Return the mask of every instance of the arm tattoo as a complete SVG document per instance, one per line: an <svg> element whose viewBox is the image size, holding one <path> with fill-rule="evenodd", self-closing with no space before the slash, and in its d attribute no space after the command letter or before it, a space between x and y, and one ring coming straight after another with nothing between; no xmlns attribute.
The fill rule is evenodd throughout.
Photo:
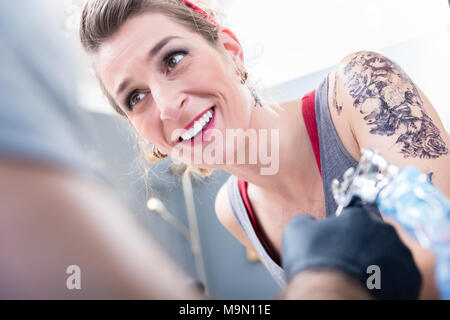
<svg viewBox="0 0 450 320"><path fill-rule="evenodd" d="M429 172L427 175L427 179L429 183L433 184L432 180L434 172L433 174L433 172Z"/></svg>
<svg viewBox="0 0 450 320"><path fill-rule="evenodd" d="M448 153L447 147L441 136L440 131L434 124L432 120L425 112L422 99L415 85L403 71L398 66L388 59L376 53L370 52L362 52L355 55L344 68L345 85L349 89L349 93L354 99L354 107L359 109L370 129L370 134L385 136L399 135L396 144L401 144L401 152L405 158L414 157L429 159L435 159Z"/></svg>
<svg viewBox="0 0 450 320"><path fill-rule="evenodd" d="M342 103L340 104L338 103L337 98L337 86L339 74L337 73L335 73L334 90L333 104L339 116L341 114L342 110Z"/></svg>

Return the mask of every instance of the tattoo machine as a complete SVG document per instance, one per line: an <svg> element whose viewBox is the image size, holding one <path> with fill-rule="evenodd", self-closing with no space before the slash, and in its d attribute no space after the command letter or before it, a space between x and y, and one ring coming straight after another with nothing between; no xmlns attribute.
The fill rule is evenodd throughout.
<svg viewBox="0 0 450 320"><path fill-rule="evenodd" d="M356 169L351 167L344 173L342 182L334 180L331 187L335 201L339 205L335 215L339 216L343 209L357 202L367 205L376 205L383 214L395 219L399 223L424 247L434 252L436 256L436 280L442 299L450 300L450 201L442 192L432 185L427 176L412 165L403 169L389 163L376 151L362 148L360 161Z"/></svg>

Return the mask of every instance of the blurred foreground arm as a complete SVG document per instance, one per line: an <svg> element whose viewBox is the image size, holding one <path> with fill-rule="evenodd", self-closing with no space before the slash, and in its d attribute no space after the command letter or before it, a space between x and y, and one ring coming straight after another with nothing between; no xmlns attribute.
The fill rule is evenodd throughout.
<svg viewBox="0 0 450 320"><path fill-rule="evenodd" d="M195 291L186 289L187 277L154 245L128 211L115 198L113 192L107 192L100 182L92 178L98 174L91 166L87 145L91 140L84 125L82 110L76 105L73 63L59 26L42 9L43 4L37 1L0 1L0 90L0 299L69 299L73 298L94 299L121 298L172 299L201 297ZM81 273L81 290L69 290L65 284L70 275L65 272L70 265L79 265Z"/></svg>
<svg viewBox="0 0 450 320"><path fill-rule="evenodd" d="M45 166L23 162L0 160L0 259L0 298L5 299L112 299L192 299L201 298L198 293L184 285L187 278L147 237L127 210L108 195L102 187L74 174ZM81 270L81 290L67 290L66 279L70 276L65 272L69 265L78 265Z"/></svg>

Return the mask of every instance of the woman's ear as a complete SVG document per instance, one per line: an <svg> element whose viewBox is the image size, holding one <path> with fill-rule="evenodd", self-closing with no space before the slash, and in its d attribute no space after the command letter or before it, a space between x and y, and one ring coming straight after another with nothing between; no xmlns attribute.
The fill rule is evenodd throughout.
<svg viewBox="0 0 450 320"><path fill-rule="evenodd" d="M222 44L227 51L228 52L232 55L233 59L233 60L238 59L241 64L244 64L244 56L243 49L239 41L232 31L226 28L220 29L219 36Z"/></svg>

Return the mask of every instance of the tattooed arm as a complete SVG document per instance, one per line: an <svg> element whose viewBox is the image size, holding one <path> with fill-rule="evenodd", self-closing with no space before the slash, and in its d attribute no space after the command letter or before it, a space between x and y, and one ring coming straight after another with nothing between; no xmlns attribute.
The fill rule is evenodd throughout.
<svg viewBox="0 0 450 320"><path fill-rule="evenodd" d="M352 155L359 160L359 148L368 148L377 149L389 161L401 167L412 164L432 176L432 182L448 196L450 196L450 158L449 151L450 145L449 138L442 123L432 105L422 92L399 66L383 55L374 52L362 51L351 54L343 59L335 71L330 77L330 85L332 89L330 97L331 104L330 111L336 125L347 126L352 138L354 147ZM424 277L424 285L421 298L437 298L437 293L434 283L434 257L431 252L422 248L418 243L408 236L405 230L391 220L405 243L409 246ZM352 142L346 144L351 146Z"/></svg>
<svg viewBox="0 0 450 320"><path fill-rule="evenodd" d="M450 145L449 138L439 117L431 104L421 91L401 68L385 56L374 52L362 51L350 55L343 59L337 69L333 82L338 89L333 91L334 97L333 101L337 113L341 115L350 126L359 148L367 147L379 150L386 159L402 167L412 163L426 173L433 173L433 183L441 189L450 198L450 158L449 151Z"/></svg>

